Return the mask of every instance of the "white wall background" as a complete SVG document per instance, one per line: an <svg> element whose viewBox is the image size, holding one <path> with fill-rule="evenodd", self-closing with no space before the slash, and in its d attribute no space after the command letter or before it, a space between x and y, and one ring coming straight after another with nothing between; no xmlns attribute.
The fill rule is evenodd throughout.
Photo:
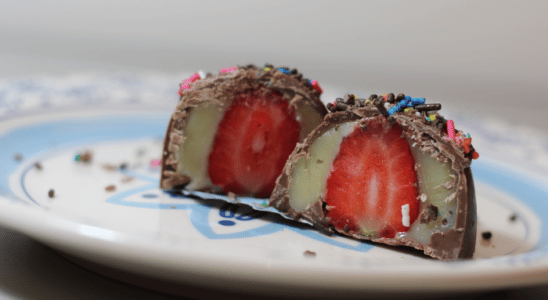
<svg viewBox="0 0 548 300"><path fill-rule="evenodd" d="M402 92L510 119L517 124L527 124L548 129L546 114L548 97L548 1L234 1L153 1L61 0L35 1L0 1L0 78L10 78L35 73L54 73L96 70L123 71L157 70L167 72L202 69L214 71L230 65L267 62L298 68L307 76L344 91L362 93Z"/></svg>

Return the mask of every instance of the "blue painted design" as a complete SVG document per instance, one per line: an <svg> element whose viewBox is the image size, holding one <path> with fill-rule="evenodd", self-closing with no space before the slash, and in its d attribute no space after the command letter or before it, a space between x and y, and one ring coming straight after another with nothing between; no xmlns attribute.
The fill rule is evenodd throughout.
<svg viewBox="0 0 548 300"><path fill-rule="evenodd" d="M237 224L233 221L227 220L222 220L218 222L220 224L224 226L233 226Z"/></svg>
<svg viewBox="0 0 548 300"><path fill-rule="evenodd" d="M141 196L144 198L153 199L151 198L156 198L159 196L155 194L142 194Z"/></svg>

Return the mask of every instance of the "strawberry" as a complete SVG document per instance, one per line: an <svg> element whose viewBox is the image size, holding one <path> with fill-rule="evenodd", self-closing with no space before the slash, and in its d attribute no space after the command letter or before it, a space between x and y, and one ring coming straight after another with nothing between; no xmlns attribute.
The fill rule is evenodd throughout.
<svg viewBox="0 0 548 300"><path fill-rule="evenodd" d="M414 167L415 163L410 147L405 139L401 137L402 129L398 124L390 125L385 118L369 120L366 129L358 127L341 142L340 147L327 181L325 201L329 207L327 214L332 225L338 230L358 234L369 235L375 238L381 237L392 238L398 232L406 232L411 228L402 224L402 206L409 204L409 224L413 224L418 216L420 204L416 185L417 177Z"/></svg>
<svg viewBox="0 0 548 300"><path fill-rule="evenodd" d="M231 192L241 195L246 195L258 197L269 197L274 187L276 179L281 172L287 159L299 141L300 125L296 119L294 110L284 98L276 92L272 91L266 93L262 90L253 90L237 95L223 117L219 125L209 157L208 172L212 183L222 188L225 193Z"/></svg>

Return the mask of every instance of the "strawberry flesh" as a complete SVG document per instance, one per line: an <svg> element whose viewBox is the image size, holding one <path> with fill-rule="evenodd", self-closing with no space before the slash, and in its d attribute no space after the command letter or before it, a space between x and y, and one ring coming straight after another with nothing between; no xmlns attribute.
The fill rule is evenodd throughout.
<svg viewBox="0 0 548 300"><path fill-rule="evenodd" d="M333 163L333 167L327 180L325 201L329 207L327 214L331 223L337 230L351 233L368 235L374 238L384 237L393 238L397 232L406 232L410 229L402 223L402 206L409 203L409 221L411 225L418 217L420 202L417 198L418 192L416 185L417 175L414 169L415 163L410 147L405 139L401 137L402 129L398 124L391 125L383 118L369 120L366 130L358 127L342 141L337 155Z"/></svg>
<svg viewBox="0 0 548 300"><path fill-rule="evenodd" d="M295 112L286 99L276 92L264 89L258 89L237 95L225 113L219 125L208 160L208 173L212 183L222 188L225 193L232 192L239 195L246 195L264 198L269 197L275 185L275 180L282 171L286 161L299 140L300 125L295 116Z"/></svg>

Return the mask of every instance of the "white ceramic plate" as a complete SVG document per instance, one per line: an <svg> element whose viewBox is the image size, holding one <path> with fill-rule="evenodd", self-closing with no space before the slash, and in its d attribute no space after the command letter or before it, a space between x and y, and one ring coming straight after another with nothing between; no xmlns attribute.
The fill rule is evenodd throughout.
<svg viewBox="0 0 548 300"><path fill-rule="evenodd" d="M478 290L518 286L548 281L548 191L545 173L532 171L491 158L480 150L481 158L473 162L478 206L478 236L475 260L448 263L430 259L413 250L382 246L337 236L327 237L308 226L289 221L275 214L255 212L244 206L237 206L214 200L209 202L183 197L175 197L158 190L159 169L155 161L160 157L163 135L171 112L143 106L131 108L110 108L62 111L21 115L0 122L0 224L13 228L65 253L95 263L172 282L248 292L268 292L280 295L302 291L319 295L335 295L341 291L352 292ZM77 155L92 152L92 160L89 164L77 160ZM489 242L483 241L480 234L488 230L494 235ZM246 203L261 205L263 199L241 199ZM306 251L314 252L315 256L304 255ZM51 189L55 193L51 199L48 194ZM23 158L19 161L14 158L18 154Z"/></svg>

